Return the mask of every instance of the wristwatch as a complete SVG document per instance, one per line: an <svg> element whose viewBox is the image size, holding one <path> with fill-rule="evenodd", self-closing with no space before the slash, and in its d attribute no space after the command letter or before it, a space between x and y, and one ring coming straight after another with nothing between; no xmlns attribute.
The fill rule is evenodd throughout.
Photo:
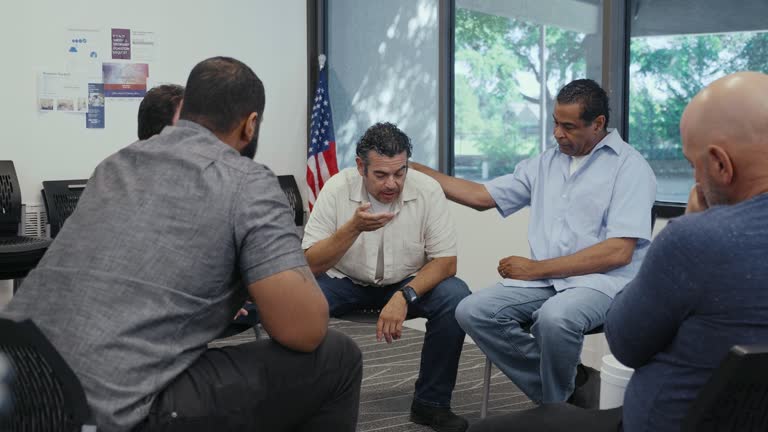
<svg viewBox="0 0 768 432"><path fill-rule="evenodd" d="M410 286L406 285L399 290L403 295L407 304L414 304L419 299L418 295L414 289Z"/></svg>

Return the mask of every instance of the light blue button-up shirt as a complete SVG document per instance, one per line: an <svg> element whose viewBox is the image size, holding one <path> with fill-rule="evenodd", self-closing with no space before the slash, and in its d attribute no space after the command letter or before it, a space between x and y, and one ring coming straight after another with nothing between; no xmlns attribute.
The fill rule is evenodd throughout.
<svg viewBox="0 0 768 432"><path fill-rule="evenodd" d="M526 206L531 206L528 236L532 260L544 260L573 254L610 238L638 238L631 263L607 272L549 280L528 281L504 279L502 285L524 287L553 286L558 292L573 287L588 287L613 297L633 278L639 269L651 240L651 214L656 192L656 180L653 172L643 156L625 142L613 129L591 152L584 163L571 176L570 171L571 157L563 153L556 147L521 162L516 167L514 173L499 177L485 185L493 198L501 215L506 217Z"/></svg>

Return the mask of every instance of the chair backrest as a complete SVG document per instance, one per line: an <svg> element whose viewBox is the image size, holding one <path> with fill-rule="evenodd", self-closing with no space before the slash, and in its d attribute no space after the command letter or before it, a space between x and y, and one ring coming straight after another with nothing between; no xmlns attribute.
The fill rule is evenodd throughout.
<svg viewBox="0 0 768 432"><path fill-rule="evenodd" d="M64 360L43 334L31 320L17 322L6 319L0 319L0 353L8 359L12 370L11 395L11 407L10 416L0 419L0 431L59 431L66 432L96 429L92 426L86 426L90 418L90 411L84 391L77 377Z"/></svg>
<svg viewBox="0 0 768 432"><path fill-rule="evenodd" d="M682 432L713 432L717 431L752 432L768 430L768 345L750 346L737 346L733 347L702 389L691 406L683 422Z"/></svg>
<svg viewBox="0 0 768 432"><path fill-rule="evenodd" d="M9 386L11 375L10 364L4 355L0 354L0 418L8 414L10 405L10 391Z"/></svg>
<svg viewBox="0 0 768 432"><path fill-rule="evenodd" d="M291 207L294 218L295 226L302 226L304 223L304 216L303 203L297 183L293 175L282 175L277 177L281 188L285 194Z"/></svg>
<svg viewBox="0 0 768 432"><path fill-rule="evenodd" d="M54 239L63 226L65 221L74 211L80 197L86 186L87 180L82 179L80 180L70 180L48 181L43 182L43 195L48 221L50 225L50 237Z"/></svg>
<svg viewBox="0 0 768 432"><path fill-rule="evenodd" d="M19 230L19 225L21 221L21 206L22 202L20 188L14 165L12 161L0 161L0 237L8 237L17 235Z"/></svg>

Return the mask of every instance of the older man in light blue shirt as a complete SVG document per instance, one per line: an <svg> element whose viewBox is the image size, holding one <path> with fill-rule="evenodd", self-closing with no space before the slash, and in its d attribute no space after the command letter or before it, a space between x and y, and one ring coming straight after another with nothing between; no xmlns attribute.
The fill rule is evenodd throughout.
<svg viewBox="0 0 768 432"><path fill-rule="evenodd" d="M651 239L651 211L655 198L656 184L653 172L643 157L620 137L617 131L607 131L608 97L593 80L575 80L559 91L554 111L556 147L518 164L513 174L500 177L484 185L443 175L420 165L413 166L439 180L449 199L480 210L494 207L505 217L527 206L531 207L528 237L532 258L512 256L501 259L497 269L503 281L466 297L455 310L458 322L495 364L536 403L564 402L572 394L585 332L602 325L613 298L637 273Z"/></svg>

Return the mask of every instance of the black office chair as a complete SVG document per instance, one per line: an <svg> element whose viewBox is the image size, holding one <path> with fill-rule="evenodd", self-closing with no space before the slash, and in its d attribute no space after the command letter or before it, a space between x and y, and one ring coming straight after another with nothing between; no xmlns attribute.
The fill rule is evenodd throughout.
<svg viewBox="0 0 768 432"><path fill-rule="evenodd" d="M688 411L682 425L682 432L768 432L768 345L744 346L737 345L733 347L702 389Z"/></svg>
<svg viewBox="0 0 768 432"><path fill-rule="evenodd" d="M45 206L48 222L50 226L50 237L54 239L63 226L65 221L74 211L81 195L85 189L88 180L83 179L79 180L43 181L43 190L41 191Z"/></svg>
<svg viewBox="0 0 768 432"><path fill-rule="evenodd" d="M680 432L768 432L768 345L742 346L737 345L732 348L704 386L699 391L697 397L691 405L681 424ZM585 411L564 403L543 404L531 409L517 412L505 420L519 432L530 432L542 430L541 416L555 416L570 415L572 430L591 430L583 424L594 421L598 423L620 421L621 409L601 410L605 417L601 420L594 419L591 414L584 416Z"/></svg>
<svg viewBox="0 0 768 432"><path fill-rule="evenodd" d="M21 221L22 203L20 188L15 169L12 161L0 161L0 280L23 279L37 264L44 254L51 242L47 239L19 235L19 229Z"/></svg>
<svg viewBox="0 0 768 432"><path fill-rule="evenodd" d="M57 432L95 432L96 428L91 422L91 412L83 389L77 377L61 356L34 323L30 319L19 322L0 318L0 353L9 360L13 375L10 386L11 392L11 408L9 416L0 417L0 431Z"/></svg>
<svg viewBox="0 0 768 432"><path fill-rule="evenodd" d="M0 419L9 414L10 408L10 388L11 372L9 360L4 355L0 354Z"/></svg>
<svg viewBox="0 0 768 432"><path fill-rule="evenodd" d="M293 175L282 175L277 177L281 188L285 194L291 207L292 213L294 217L294 222L296 226L303 226L304 222L304 216L303 203L298 185Z"/></svg>

